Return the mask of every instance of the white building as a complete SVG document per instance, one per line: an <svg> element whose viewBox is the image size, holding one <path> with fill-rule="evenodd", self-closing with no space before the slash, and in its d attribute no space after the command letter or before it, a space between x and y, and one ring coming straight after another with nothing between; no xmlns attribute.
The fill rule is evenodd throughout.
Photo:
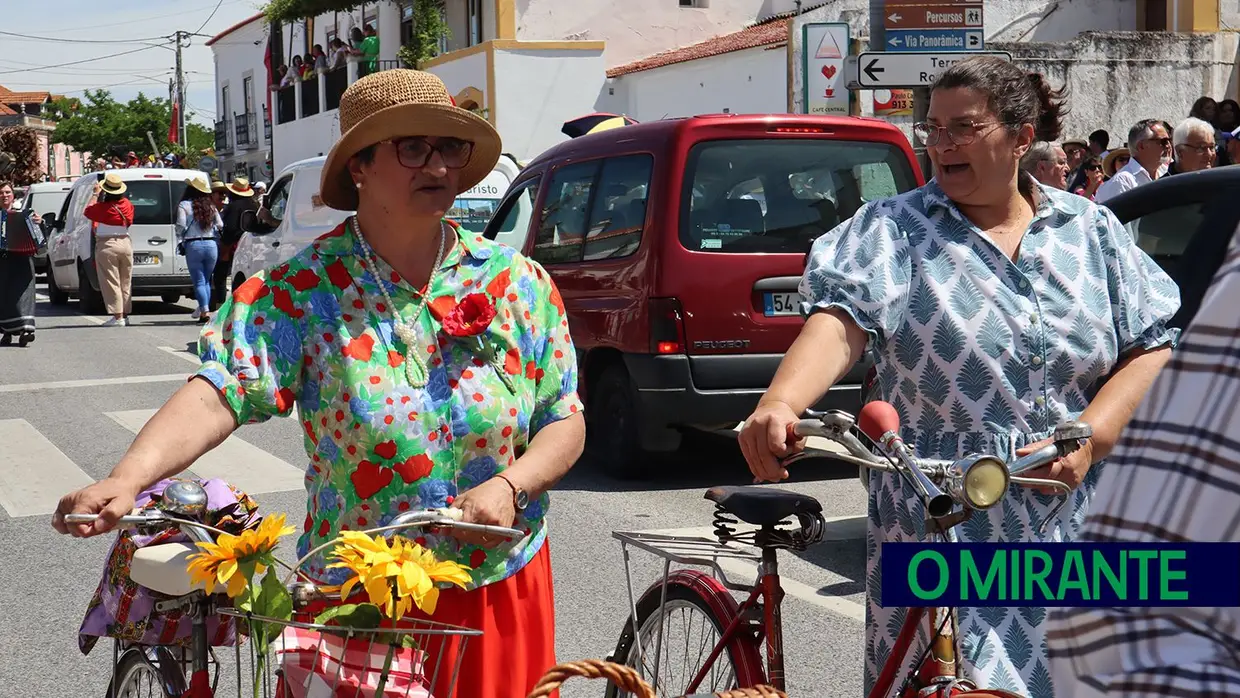
<svg viewBox="0 0 1240 698"><path fill-rule="evenodd" d="M741 29L764 16L796 7L796 0L630 0L622 4L603 0L445 0L443 14L451 33L442 42L443 53L421 67L440 76L461 105L477 109L500 130L507 151L524 161L565 138L560 132L561 123L616 103L606 83L606 69L661 51ZM271 139L264 136L267 81L264 61L269 38L273 46L273 69L286 62L286 54L305 55L315 44L328 48L332 37L347 41L351 29L374 24L380 40L379 70L397 66L396 54L402 40L412 32L410 3L391 0L366 4L349 13L329 13L306 22L268 27L260 15L225 31L208 42L217 57L217 139L224 169L261 167L269 149L275 171L296 160L326 153L339 136L338 95L358 75L358 65L274 92L270 104Z"/></svg>
<svg viewBox="0 0 1240 698"><path fill-rule="evenodd" d="M258 15L227 29L206 42L214 50L216 95L215 152L220 161L219 173L226 179L243 175L253 181L271 180L272 173L267 164L270 157L272 139L266 71L264 63L268 31Z"/></svg>

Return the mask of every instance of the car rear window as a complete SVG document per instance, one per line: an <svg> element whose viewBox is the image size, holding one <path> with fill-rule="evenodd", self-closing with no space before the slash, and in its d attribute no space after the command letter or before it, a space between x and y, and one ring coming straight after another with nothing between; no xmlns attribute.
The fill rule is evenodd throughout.
<svg viewBox="0 0 1240 698"><path fill-rule="evenodd" d="M494 199L456 198L452 207L447 213L446 217L460 223L462 228L470 232L482 234L501 200Z"/></svg>
<svg viewBox="0 0 1240 698"><path fill-rule="evenodd" d="M902 149L883 143L806 138L711 141L696 144L689 153L681 212L680 241L688 250L730 253L805 253L813 241L849 218L866 202L893 196L916 187L914 172Z"/></svg>
<svg viewBox="0 0 1240 698"><path fill-rule="evenodd" d="M172 182L165 180L131 180L126 182L127 188L125 195L131 202L135 208L134 225L170 225L175 223L175 206L173 202L178 202L184 193L186 184L182 182Z"/></svg>
<svg viewBox="0 0 1240 698"><path fill-rule="evenodd" d="M25 209L32 211L41 216L46 216L49 212L58 215L69 192L64 191L36 192L28 195L23 205Z"/></svg>

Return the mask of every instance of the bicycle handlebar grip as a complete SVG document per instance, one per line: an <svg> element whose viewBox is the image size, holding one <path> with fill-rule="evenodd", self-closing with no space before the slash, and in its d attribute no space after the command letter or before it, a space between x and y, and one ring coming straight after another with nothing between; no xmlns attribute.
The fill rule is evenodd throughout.
<svg viewBox="0 0 1240 698"><path fill-rule="evenodd" d="M885 433L898 433L900 426L899 414L891 404L883 401L874 401L866 404L858 414L857 425L861 432L873 441L878 442Z"/></svg>
<svg viewBox="0 0 1240 698"><path fill-rule="evenodd" d="M799 422L788 423L786 427L786 440L785 442L787 446L794 446L801 438L797 432L797 427Z"/></svg>
<svg viewBox="0 0 1240 698"><path fill-rule="evenodd" d="M98 514L83 514L72 513L64 515L63 519L66 524L85 524L92 523L98 519Z"/></svg>

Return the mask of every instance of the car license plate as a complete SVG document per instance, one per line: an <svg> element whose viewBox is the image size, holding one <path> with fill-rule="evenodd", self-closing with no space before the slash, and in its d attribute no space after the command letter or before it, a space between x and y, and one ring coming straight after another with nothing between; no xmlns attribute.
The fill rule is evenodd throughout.
<svg viewBox="0 0 1240 698"><path fill-rule="evenodd" d="M799 307L801 299L799 294L795 293L764 293L764 314L768 317L799 315L800 311Z"/></svg>
<svg viewBox="0 0 1240 698"><path fill-rule="evenodd" d="M159 254L149 253L134 254L134 265L158 265L160 262Z"/></svg>

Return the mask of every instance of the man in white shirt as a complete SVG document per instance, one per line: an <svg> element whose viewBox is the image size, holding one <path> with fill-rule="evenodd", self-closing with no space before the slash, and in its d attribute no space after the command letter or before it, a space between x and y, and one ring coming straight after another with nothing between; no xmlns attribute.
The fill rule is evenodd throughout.
<svg viewBox="0 0 1240 698"><path fill-rule="evenodd" d="M1128 164L1115 173L1113 177L1099 187L1094 200L1099 204L1124 192L1153 181L1165 173L1172 160L1172 137L1161 120L1147 119L1139 122L1130 129L1127 143L1129 151L1132 156Z"/></svg>

